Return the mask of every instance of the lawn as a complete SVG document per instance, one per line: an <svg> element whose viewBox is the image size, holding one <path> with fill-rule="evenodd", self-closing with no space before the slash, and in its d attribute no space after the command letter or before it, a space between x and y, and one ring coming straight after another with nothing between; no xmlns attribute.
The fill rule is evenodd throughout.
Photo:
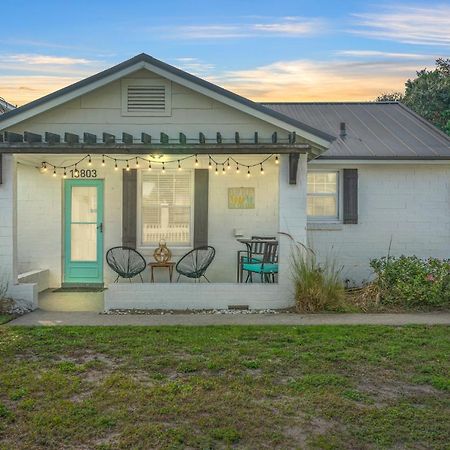
<svg viewBox="0 0 450 450"><path fill-rule="evenodd" d="M447 449L450 441L450 329L438 326L384 327L378 326L328 327L97 327L18 328L2 326L0 330L0 449L59 449L63 448L104 449L200 448L279 449L303 448L326 449L423 448Z"/></svg>
<svg viewBox="0 0 450 450"><path fill-rule="evenodd" d="M0 312L0 325L6 323L10 321L14 318L12 315L6 314L1 314Z"/></svg>

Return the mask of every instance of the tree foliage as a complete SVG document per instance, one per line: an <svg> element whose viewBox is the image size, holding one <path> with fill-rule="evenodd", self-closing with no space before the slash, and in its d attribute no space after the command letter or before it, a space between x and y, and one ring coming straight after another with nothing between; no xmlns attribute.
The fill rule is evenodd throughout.
<svg viewBox="0 0 450 450"><path fill-rule="evenodd" d="M398 92L385 93L377 97L376 101L400 101L409 107L418 114L426 119L445 132L450 135L450 59L440 58L436 60L436 67L431 70L423 69L417 72L416 78L407 80L405 84L405 95Z"/></svg>

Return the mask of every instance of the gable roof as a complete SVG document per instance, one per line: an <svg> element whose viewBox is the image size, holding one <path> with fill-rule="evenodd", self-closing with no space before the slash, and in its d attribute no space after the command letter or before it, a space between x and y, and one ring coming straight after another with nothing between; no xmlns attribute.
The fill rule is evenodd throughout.
<svg viewBox="0 0 450 450"><path fill-rule="evenodd" d="M403 104L396 102L327 102L322 103L262 103L267 107L314 127L319 127L325 131L339 136L322 156L318 159L372 159L376 160L395 159L411 160L416 159L433 160L450 159L450 137L442 132L432 124L415 113ZM339 137L340 126L341 121L346 123L346 137Z"/></svg>
<svg viewBox="0 0 450 450"><path fill-rule="evenodd" d="M63 103L86 92L82 89L91 88L87 91L93 90L125 75L141 68L148 68L174 81L179 82L207 95L213 96L220 101L228 100L228 104L236 107L245 112L258 117L290 131L303 131L306 139L317 140L318 144L326 147L334 140L335 136L298 120L279 111L264 106L184 71L145 54L142 53L134 57L108 69L31 102L0 116L0 128L4 128L34 115ZM7 126L1 126L6 122Z"/></svg>

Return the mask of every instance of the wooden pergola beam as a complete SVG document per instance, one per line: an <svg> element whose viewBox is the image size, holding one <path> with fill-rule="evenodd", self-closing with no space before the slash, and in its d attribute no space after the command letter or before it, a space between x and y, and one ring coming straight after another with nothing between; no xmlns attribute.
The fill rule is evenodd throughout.
<svg viewBox="0 0 450 450"><path fill-rule="evenodd" d="M0 153L61 154L77 154L81 153L98 154L149 154L153 153L166 154L268 154L277 154L304 153L312 149L311 145L304 143L287 144L253 143L225 144L206 143L202 144L128 144L130 145L117 143L108 145L101 143L96 144L76 143L67 143L67 136L65 136L66 143L52 144L46 143L32 144L24 142L14 142L0 143Z"/></svg>

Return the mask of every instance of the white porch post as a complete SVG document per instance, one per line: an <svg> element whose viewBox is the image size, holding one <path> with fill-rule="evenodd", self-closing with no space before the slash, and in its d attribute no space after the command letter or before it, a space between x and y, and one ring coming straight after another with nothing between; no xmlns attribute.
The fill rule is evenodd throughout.
<svg viewBox="0 0 450 450"><path fill-rule="evenodd" d="M307 195L307 154L301 154L298 162L297 184L293 185L289 184L289 155L280 155L279 182L279 232L289 233L294 240L302 243L306 245L306 235L307 213L306 209ZM292 241L286 236L280 234L279 241L279 280L280 294L284 303L288 306L292 306L294 302L294 285L292 281L291 266Z"/></svg>
<svg viewBox="0 0 450 450"><path fill-rule="evenodd" d="M12 154L4 154L2 157L2 183L0 186L0 282L6 282L8 286L7 296L19 300L25 300L31 303L33 307L37 307L37 286L34 284L18 284L17 247L17 168L15 156Z"/></svg>

